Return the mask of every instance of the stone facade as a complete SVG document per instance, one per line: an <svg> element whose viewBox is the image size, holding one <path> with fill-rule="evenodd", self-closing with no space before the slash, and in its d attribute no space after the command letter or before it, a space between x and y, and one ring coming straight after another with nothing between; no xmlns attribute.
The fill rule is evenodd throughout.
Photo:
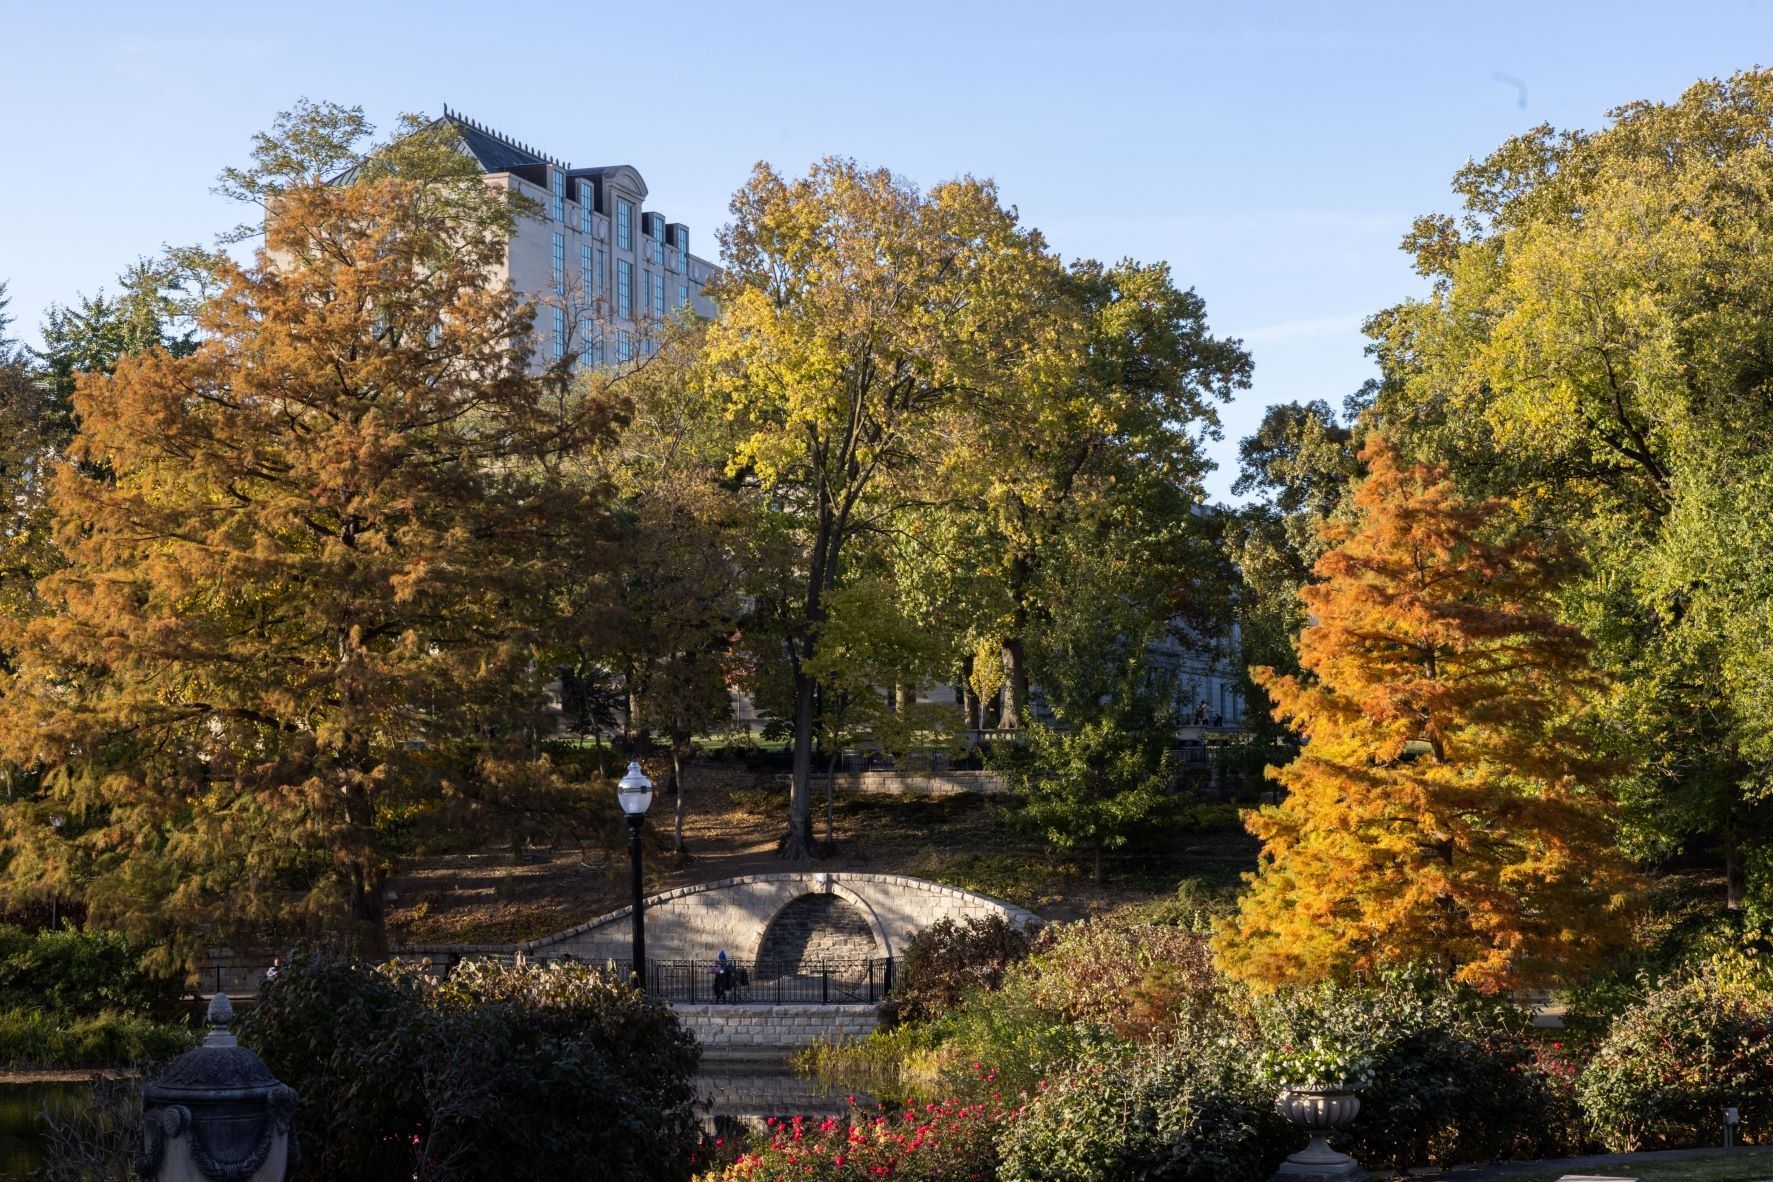
<svg viewBox="0 0 1773 1182"><path fill-rule="evenodd" d="M839 1005L675 1004L672 1011L708 1052L791 1052L823 1039L866 1038L878 1025L878 1007L871 1005Z"/></svg>
<svg viewBox="0 0 1773 1182"><path fill-rule="evenodd" d="M710 961L722 949L739 962L756 962L771 923L806 896L832 895L841 898L866 925L873 941L865 946L849 912L826 911L826 917L842 916L845 947L867 958L897 957L914 934L944 918L959 920L999 915L1028 928L1044 922L1031 912L982 895L907 876L874 874L794 872L739 877L669 891L646 901L647 949L652 961ZM524 954L551 959L566 955L591 961L624 960L629 956L631 935L630 908L622 908L569 930L519 946ZM837 938L830 932L807 939Z"/></svg>
<svg viewBox="0 0 1773 1182"><path fill-rule="evenodd" d="M834 790L840 796L869 795L949 796L970 794L999 795L1010 791L1002 772L969 770L932 772L928 771L872 770L864 771L836 772L834 779ZM822 790L826 776L822 773L815 778L815 788ZM786 784L791 781L790 775L777 776L778 783Z"/></svg>

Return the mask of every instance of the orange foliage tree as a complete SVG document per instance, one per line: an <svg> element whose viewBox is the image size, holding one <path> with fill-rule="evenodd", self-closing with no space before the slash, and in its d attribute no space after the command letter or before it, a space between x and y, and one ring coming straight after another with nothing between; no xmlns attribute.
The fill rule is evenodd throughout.
<svg viewBox="0 0 1773 1182"><path fill-rule="evenodd" d="M170 937L186 957L203 941L326 930L372 951L385 947L384 890L398 846L390 835L445 806L507 803L559 787L532 742L561 587L582 579L608 531L605 492L566 471L570 457L605 434L610 415L556 373L529 372L530 312L488 278L507 244L513 213L450 146L411 142L367 161L349 183L328 183L318 168L276 186L264 251L250 268L214 259L217 293L195 312L202 344L188 357L156 349L123 359L112 376L83 375L74 398L81 427L50 494L64 566L40 584L47 609L1 636L18 658L0 680L0 755L41 771L41 798L5 812L4 885L10 898L41 888L84 900L94 919L144 937Z"/></svg>
<svg viewBox="0 0 1773 1182"><path fill-rule="evenodd" d="M1632 874L1615 853L1605 786L1611 770L1581 729L1584 700L1599 685L1580 633L1555 619L1552 593L1569 571L1565 554L1544 539L1506 531L1501 505L1462 498L1440 469L1407 464L1377 438L1362 452L1370 474L1355 494L1354 523L1329 527L1327 551L1302 595L1310 621L1299 638L1302 677L1257 670L1257 679L1306 744L1299 758L1273 775L1289 792L1283 801L1247 815L1248 827L1265 845L1238 912L1216 937L1219 963L1236 976L1267 985L1354 978L1385 966L1427 961L1477 987L1494 990L1557 980L1594 961L1622 932L1633 890Z"/></svg>

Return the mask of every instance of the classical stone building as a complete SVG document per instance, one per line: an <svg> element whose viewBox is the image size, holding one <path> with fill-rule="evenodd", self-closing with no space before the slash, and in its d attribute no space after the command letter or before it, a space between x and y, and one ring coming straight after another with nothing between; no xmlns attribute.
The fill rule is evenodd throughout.
<svg viewBox="0 0 1773 1182"><path fill-rule="evenodd" d="M715 310L705 291L716 267L692 252L691 228L648 206L649 189L638 169L628 164L579 167L537 151L446 107L444 116L432 126L452 128L489 181L528 197L533 213L520 219L501 276L516 292L536 302L537 363L544 366L571 355L587 366L621 364L638 359L654 348L659 324L685 307L710 317Z"/></svg>

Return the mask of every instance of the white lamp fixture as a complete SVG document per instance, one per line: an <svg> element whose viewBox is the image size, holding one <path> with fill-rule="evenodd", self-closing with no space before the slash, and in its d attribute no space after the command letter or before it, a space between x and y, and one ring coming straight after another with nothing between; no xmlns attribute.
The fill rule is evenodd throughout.
<svg viewBox="0 0 1773 1182"><path fill-rule="evenodd" d="M643 817L648 810L653 798L653 783L642 770L638 761L631 761L626 773L617 784L619 802L625 814L631 818Z"/></svg>

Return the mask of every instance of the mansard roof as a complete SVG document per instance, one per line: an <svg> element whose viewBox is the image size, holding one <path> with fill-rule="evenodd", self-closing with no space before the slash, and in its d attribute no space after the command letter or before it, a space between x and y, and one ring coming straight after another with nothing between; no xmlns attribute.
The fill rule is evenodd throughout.
<svg viewBox="0 0 1773 1182"><path fill-rule="evenodd" d="M489 127L451 110L446 105L441 123L446 121L455 127L465 148L477 161L486 172L505 172L528 166L549 165L564 169L569 167L564 161L544 154Z"/></svg>

